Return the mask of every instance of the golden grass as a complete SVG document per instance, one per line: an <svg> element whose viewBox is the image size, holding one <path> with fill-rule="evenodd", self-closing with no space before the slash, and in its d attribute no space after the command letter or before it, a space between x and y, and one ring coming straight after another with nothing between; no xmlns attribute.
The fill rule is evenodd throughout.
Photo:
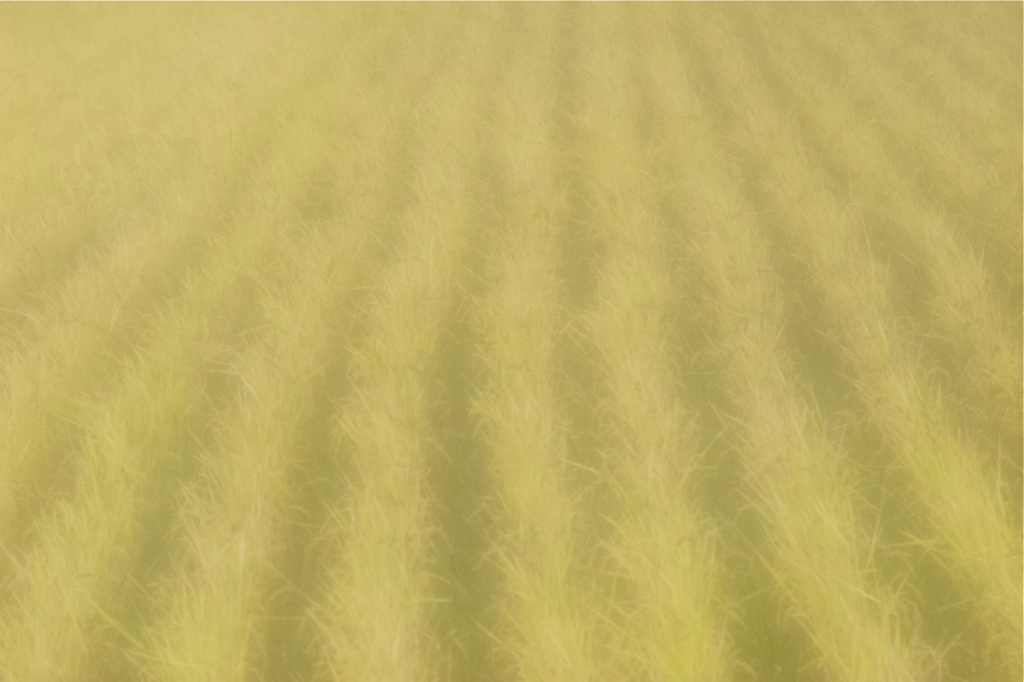
<svg viewBox="0 0 1024 682"><path fill-rule="evenodd" d="M786 347L782 303L766 241L752 209L736 189L741 183L722 158L710 131L697 124L668 142L671 151L687 153L688 163L677 164L683 216L694 227L689 242L693 262L706 271L707 295L712 295L723 363L729 368L727 389L738 408L739 441L751 502L765 525L768 544L763 557L796 618L804 625L821 658L817 663L831 679L859 680L866 679L906 680L923 679L924 650L901 619L899 596L879 585L869 561L878 540L859 524L854 511L854 491L843 455L802 397ZM660 92L668 92L661 79L688 82L667 47L660 45L650 51L649 70ZM679 115L697 117L703 103L696 95L683 94L664 104L673 104Z"/></svg>
<svg viewBox="0 0 1024 682"><path fill-rule="evenodd" d="M135 653L144 662L148 680L245 680L265 670L267 653L261 645L267 635L270 602L265 597L277 580L288 504L301 504L289 488L292 471L300 462L304 422L318 397L312 389L331 355L329 325L331 311L343 305L360 267L358 258L347 260L350 255L369 251L369 225L359 216L360 203L353 203L342 217L353 225L349 230L323 231L312 225L299 225L290 240L281 239L273 246L277 267L265 266L256 285L261 292L262 338L230 361L239 396L216 418L217 440L202 457L203 474L185 492L179 520L186 536L182 559L159 592L168 592L162 622L147 634L152 643ZM332 130L318 133L290 146L305 152L297 167L314 165L323 152L344 149L358 156L371 152L377 140L370 134L344 145L331 144ZM360 195L374 196L376 178L353 165L337 181ZM336 101L329 92L316 91L307 101L322 112ZM345 84L351 89L360 83L350 75ZM368 123L357 118L344 121L348 126ZM328 113L325 124L337 126Z"/></svg>
<svg viewBox="0 0 1024 682"><path fill-rule="evenodd" d="M382 274L366 315L369 332L365 345L353 353L351 376L355 391L339 416L338 427L353 468L334 518L343 542L339 563L331 572L331 589L316 618L327 655L325 665L332 679L424 680L437 678L441 662L440 641L434 631L431 612L436 595L431 537L433 532L430 492L425 485L426 371L440 331L439 321L455 279L466 234L466 194L470 148L458 135L472 127L474 110L466 89L477 82L485 57L481 49L487 34L464 36L450 54L454 63L440 71L417 115L421 131L416 152L423 162L416 170L413 204L399 224L401 249L398 261Z"/></svg>
<svg viewBox="0 0 1024 682"><path fill-rule="evenodd" d="M959 436L949 421L940 396L915 354L893 313L886 269L873 256L854 212L830 193L799 146L784 143L794 135L785 119L761 104L765 95L752 86L747 66L727 51L727 39L707 38L715 47L719 68L747 113L739 122L740 141L763 162L766 187L785 208L780 225L793 234L795 246L809 263L815 279L829 305L831 334L837 339L877 425L915 481L919 498L933 517L936 554L964 579L1010 670L1020 667L1019 646L1022 636L1022 598L1019 570L1021 539L1014 529L993 472L982 465L983 459L970 441Z"/></svg>
<svg viewBox="0 0 1024 682"><path fill-rule="evenodd" d="M637 138L637 96L621 53L596 51L586 59L591 66L594 109L587 122L597 219L594 229L609 253L598 280L598 305L589 320L589 332L603 357L610 400L608 412L615 436L605 454L618 510L613 516L614 536L608 543L614 573L623 577L629 597L620 605L613 641L625 659L618 679L695 680L731 680L732 652L725 621L736 609L720 593L714 529L687 500L700 460L689 417L682 408L671 377L671 360L665 342L668 307L673 297L669 260L665 256L665 236L652 209L657 203L649 181L652 166ZM609 44L628 16L605 17L588 45Z"/></svg>
<svg viewBox="0 0 1024 682"><path fill-rule="evenodd" d="M514 55L509 71L507 91L502 93L501 128L507 131L497 159L515 202L511 213L504 217L499 257L489 275L496 287L483 303L479 322L482 338L483 389L476 405L491 452L498 537L493 539L492 559L501 574L500 619L494 636L511 667L513 680L597 680L594 618L602 606L596 602L579 554L578 497L568 489L569 465L565 433L566 419L556 400L554 347L560 310L551 293L557 286L559 237L563 228L555 218L562 206L551 190L555 171L549 150L554 130L544 106L553 93L549 81L535 79L536 72L551 68L555 35L549 16L546 22L534 29L538 45L523 45Z"/></svg>
<svg viewBox="0 0 1024 682"><path fill-rule="evenodd" d="M967 361L962 370L969 378L973 404L994 415L996 421L1020 439L1019 416L1023 408L1021 393L1022 360L1016 348L1020 343L1020 329L1011 326L1019 317L1019 311L1007 311L997 304L993 287L984 265L985 253L966 249L959 243L975 226L956 216L948 219L903 177L900 165L877 130L858 116L855 91L849 95L832 85L831 74L820 68L807 68L794 77L793 87L819 103L807 112L822 137L829 139L836 155L844 160L851 182L871 178L867 191L857 192L864 211L882 211L895 229L904 231L917 254L898 254L926 272L935 291L926 303L942 331L954 345L958 356ZM937 121L926 118L927 108L903 95L903 90L884 80L876 89L886 93L887 112L903 112L898 126L892 126L900 137L915 136L931 154L925 167L938 169L952 186L988 205L994 197L988 190L1000 165L990 166L985 157L973 151L980 144L953 131L956 121ZM1020 216L1010 195L1001 196L1012 202L993 207L1007 221ZM852 40L837 40L848 59L864 49ZM773 67L793 72L793 57L782 53ZM1003 231L1002 238L989 247L1004 248L1012 236ZM1001 155L1008 153L1012 137L999 145ZM798 45L798 35L791 33L784 43ZM842 37L841 27L834 26L829 30Z"/></svg>
<svg viewBox="0 0 1024 682"><path fill-rule="evenodd" d="M0 487L0 681L15 682L158 680L613 681L1019 680L1024 664L1021 564L1022 296L1021 6L1007 3L899 5L335 5L0 6Z"/></svg>

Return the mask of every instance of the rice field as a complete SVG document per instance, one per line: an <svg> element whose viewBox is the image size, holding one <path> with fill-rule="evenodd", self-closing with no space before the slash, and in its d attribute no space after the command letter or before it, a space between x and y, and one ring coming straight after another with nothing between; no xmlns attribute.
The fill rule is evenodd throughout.
<svg viewBox="0 0 1024 682"><path fill-rule="evenodd" d="M1024 676L1022 566L1024 246L1022 8L1020 2L910 3L0 5L0 682L1016 682Z"/></svg>

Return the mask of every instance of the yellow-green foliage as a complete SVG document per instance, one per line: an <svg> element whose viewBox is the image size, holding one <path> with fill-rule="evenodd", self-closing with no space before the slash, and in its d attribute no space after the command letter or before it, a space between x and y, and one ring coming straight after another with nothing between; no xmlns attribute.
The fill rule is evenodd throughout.
<svg viewBox="0 0 1024 682"><path fill-rule="evenodd" d="M874 258L853 208L840 202L824 185L822 175L796 145L785 144L789 123L769 110L756 106L765 96L750 86L749 66L725 50L726 40L715 43L729 91L746 99L747 120L740 119L740 137L752 154L764 161L766 186L783 204L782 223L808 263L833 315L830 331L841 348L874 421L899 458L895 464L906 467L914 478L919 497L932 514L939 556L964 578L988 622L996 618L999 643L1008 666L1020 668L1019 646L1022 634L1022 604L1020 566L1021 541L993 472L983 466L984 460L971 441L960 436L943 406L939 391L916 356L891 307L889 271Z"/></svg>
<svg viewBox="0 0 1024 682"><path fill-rule="evenodd" d="M1022 8L1012 4L464 4L0 5L0 682L293 680L374 682L473 681L1018 681L1024 669L1021 518L1022 420Z"/></svg>
<svg viewBox="0 0 1024 682"><path fill-rule="evenodd" d="M595 615L600 609L584 568L576 524L580 497L568 489L569 462L565 436L566 420L557 407L554 354L560 304L551 294L557 289L558 241L564 227L555 218L565 205L553 185L554 171L551 152L553 125L545 106L552 94L551 79L538 79L535 74L551 69L549 61L555 48L551 17L547 18L534 29L536 48L519 47L512 56L506 88L501 94L500 126L507 131L497 158L515 202L509 214L498 217L502 235L488 274L494 290L481 305L480 320L484 371L482 392L476 404L491 453L497 526L492 552L502 577L502 590L496 602L502 611L495 635L511 663L514 679L537 681L556 679L579 682L597 679Z"/></svg>
<svg viewBox="0 0 1024 682"><path fill-rule="evenodd" d="M692 425L673 390L670 357L664 342L671 287L671 264L665 253L665 234L657 224L647 158L635 132L634 87L625 61L599 49L587 60L592 64L594 109L587 123L592 152L592 173L597 212L594 227L610 251L598 285L599 303L590 321L592 335L605 360L611 419L615 436L609 444L607 473L620 508L614 515L615 535L608 545L616 573L624 577L630 597L620 608L623 614L613 641L626 654L627 664L615 677L664 680L731 680L732 649L724 622L735 607L722 598L715 558L715 533L687 499L699 461L699 449L691 435ZM592 45L603 45L621 30L622 17L611 16L597 29Z"/></svg>
<svg viewBox="0 0 1024 682"><path fill-rule="evenodd" d="M697 228L693 237L694 256L707 267L709 290L715 301L714 321L720 338L719 353L728 369L726 388L739 408L739 442L751 503L763 519L769 541L764 552L777 583L820 652L819 665L835 680L916 680L924 675L919 669L924 651L912 640L909 625L899 621L898 598L876 584L869 561L878 539L854 517L853 487L839 447L826 437L824 428L798 390L793 365L785 344L779 282L772 272L767 243L737 187L738 179L720 159L713 136L696 124L672 141L671 151L685 150L700 168L699 174L683 165L680 180L690 190L680 201L682 212ZM680 77L661 50L654 50L651 64L652 78ZM683 113L693 113L698 103L685 94L674 100Z"/></svg>
<svg viewBox="0 0 1024 682"><path fill-rule="evenodd" d="M466 188L471 179L467 165L472 153L468 132L474 124L474 108L466 90L477 85L488 55L482 48L490 34L466 35L454 47L446 45L456 63L427 85L429 92L414 114L418 128L415 153L420 160L413 181L414 207L401 216L394 238L402 247L397 261L380 274L379 288L366 313L370 330L364 346L353 356L353 396L340 410L338 426L353 470L334 518L344 543L338 565L330 571L331 589L318 620L326 654L326 666L335 679L425 680L437 677L439 639L431 630L430 605L438 599L432 581L430 491L425 487L428 397L424 389L430 359L441 330L439 321L455 282L467 227Z"/></svg>

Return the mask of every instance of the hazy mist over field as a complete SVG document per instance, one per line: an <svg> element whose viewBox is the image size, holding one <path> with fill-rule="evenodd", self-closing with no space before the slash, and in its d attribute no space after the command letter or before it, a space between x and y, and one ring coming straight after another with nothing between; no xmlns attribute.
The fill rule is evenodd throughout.
<svg viewBox="0 0 1024 682"><path fill-rule="evenodd" d="M403 4L0 4L0 682L1019 682L1024 674L1022 567L1023 4L959 3Z"/></svg>

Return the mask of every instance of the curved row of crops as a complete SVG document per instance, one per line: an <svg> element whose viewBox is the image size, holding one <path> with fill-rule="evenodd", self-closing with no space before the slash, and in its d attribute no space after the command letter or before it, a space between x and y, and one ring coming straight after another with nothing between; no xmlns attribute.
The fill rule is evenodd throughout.
<svg viewBox="0 0 1024 682"><path fill-rule="evenodd" d="M1022 592L1022 30L1019 4L964 5L588 5L5 7L0 11L0 538L0 682L170 680L580 680L808 681L1017 680L1024 670Z"/></svg>

